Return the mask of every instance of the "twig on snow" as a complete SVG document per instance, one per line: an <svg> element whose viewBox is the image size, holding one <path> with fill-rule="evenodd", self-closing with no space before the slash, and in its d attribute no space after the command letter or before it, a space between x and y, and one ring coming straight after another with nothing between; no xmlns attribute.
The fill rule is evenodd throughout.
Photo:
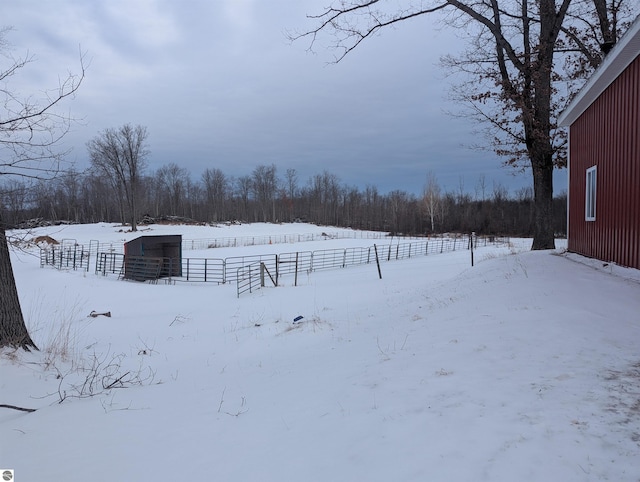
<svg viewBox="0 0 640 482"><path fill-rule="evenodd" d="M29 412L34 412L37 410L35 409L20 407L12 405L4 404L0 404L0 408L4 408L11 409L19 411Z"/></svg>

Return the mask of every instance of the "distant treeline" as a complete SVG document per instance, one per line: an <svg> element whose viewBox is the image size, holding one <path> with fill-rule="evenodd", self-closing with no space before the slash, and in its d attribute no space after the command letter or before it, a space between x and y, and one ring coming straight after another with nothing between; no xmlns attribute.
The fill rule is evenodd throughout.
<svg viewBox="0 0 640 482"><path fill-rule="evenodd" d="M445 232L476 232L480 234L531 236L533 229L533 192L529 187L510 194L503 185L495 184L488 190L482 177L477 184L475 195L462 192L442 192L434 176L430 174L423 192L420 196L399 190L381 194L373 185L362 189L343 184L337 176L326 171L313 176L301 184L295 170L289 169L280 177L275 166L257 166L250 175L235 178L226 175L218 169L206 169L198 181L193 181L187 169L169 163L140 181L138 211L141 217L177 216L207 223L218 223L227 221L256 222L303 222L358 229L387 231L396 234L427 234ZM118 189L107 179L91 171L77 172L72 170L62 174L53 180L28 182L23 179L8 180L0 186L0 215L5 227L16 227L27 220L35 218L82 223L107 222L124 222L126 215ZM555 198L554 211L555 232L559 237L566 234L566 194Z"/></svg>

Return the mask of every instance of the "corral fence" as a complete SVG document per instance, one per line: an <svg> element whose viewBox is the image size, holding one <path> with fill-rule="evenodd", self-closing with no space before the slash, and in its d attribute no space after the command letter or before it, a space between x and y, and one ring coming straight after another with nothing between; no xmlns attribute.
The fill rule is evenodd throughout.
<svg viewBox="0 0 640 482"><path fill-rule="evenodd" d="M388 238L388 234L384 232L364 231L346 231L298 234L289 234L246 236L227 237L206 239L183 240L182 244L183 250L197 250L230 247L250 246L280 244L288 244L324 240L347 239L365 239L374 240Z"/></svg>
<svg viewBox="0 0 640 482"><path fill-rule="evenodd" d="M277 286L277 282L272 275L264 263L260 262L255 262L245 266L241 267L237 269L236 281L237 295L239 298L242 293L251 292L265 286L267 277L274 286Z"/></svg>
<svg viewBox="0 0 640 482"><path fill-rule="evenodd" d="M66 269L90 271L92 259L95 262L100 249L100 245L99 241L91 240L88 246L78 244L76 240L70 239L63 239L58 244L40 248L40 267L51 266L61 269Z"/></svg>
<svg viewBox="0 0 640 482"><path fill-rule="evenodd" d="M371 240L384 239L389 237L387 233L381 232L352 230L354 231L330 231L318 233L244 236L213 238L187 239L182 239L182 247L183 251L211 249L226 247L233 247L296 243L324 240L347 239L367 239ZM93 266L98 270L102 255L106 253L113 257L109 260L112 264L124 254L124 243L101 243L97 240L91 240L88 246L79 244L76 239L64 239L57 244L47 246L40 249L40 267L51 266L61 269L84 270L89 272ZM195 259L195 270L201 269L203 278L210 278L208 274L210 269L216 271L217 267L208 267L205 258Z"/></svg>
<svg viewBox="0 0 640 482"><path fill-rule="evenodd" d="M298 282L297 275L321 270L343 268L376 262L380 263L459 250L467 250L472 248L469 235L456 235L447 237L414 239L404 242L350 248L292 252L219 258L184 258L180 259L133 257L112 251L91 253L96 251L93 240L87 250L77 244L69 243L41 250L41 266L49 265L64 269L84 269L88 271L90 259L95 259L95 273L105 275L116 275L121 279L157 282L160 278L168 283L185 282L236 283L238 296L243 293L253 291L265 283L265 272L276 286L281 276L294 274L294 285ZM508 238L473 236L473 247L505 244L509 242ZM181 276L174 276L177 271Z"/></svg>

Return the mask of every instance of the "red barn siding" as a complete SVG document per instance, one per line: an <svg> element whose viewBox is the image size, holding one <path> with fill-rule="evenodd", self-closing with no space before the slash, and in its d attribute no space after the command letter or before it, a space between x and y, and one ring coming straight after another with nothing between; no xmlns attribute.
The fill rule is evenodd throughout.
<svg viewBox="0 0 640 482"><path fill-rule="evenodd" d="M573 252L626 266L640 269L640 57L638 57L621 74L570 127L570 184L568 249ZM595 164L597 169L596 221L585 221L585 196L586 170Z"/></svg>

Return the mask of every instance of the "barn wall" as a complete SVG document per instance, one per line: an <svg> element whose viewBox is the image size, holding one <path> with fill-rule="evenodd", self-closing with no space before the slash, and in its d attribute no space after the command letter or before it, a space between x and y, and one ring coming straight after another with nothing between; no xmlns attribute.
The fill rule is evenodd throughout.
<svg viewBox="0 0 640 482"><path fill-rule="evenodd" d="M568 249L573 252L626 266L640 269L640 56L634 61L573 124L570 129L570 169L569 230ZM597 171L596 221L585 222L585 194L586 170L596 164Z"/></svg>

